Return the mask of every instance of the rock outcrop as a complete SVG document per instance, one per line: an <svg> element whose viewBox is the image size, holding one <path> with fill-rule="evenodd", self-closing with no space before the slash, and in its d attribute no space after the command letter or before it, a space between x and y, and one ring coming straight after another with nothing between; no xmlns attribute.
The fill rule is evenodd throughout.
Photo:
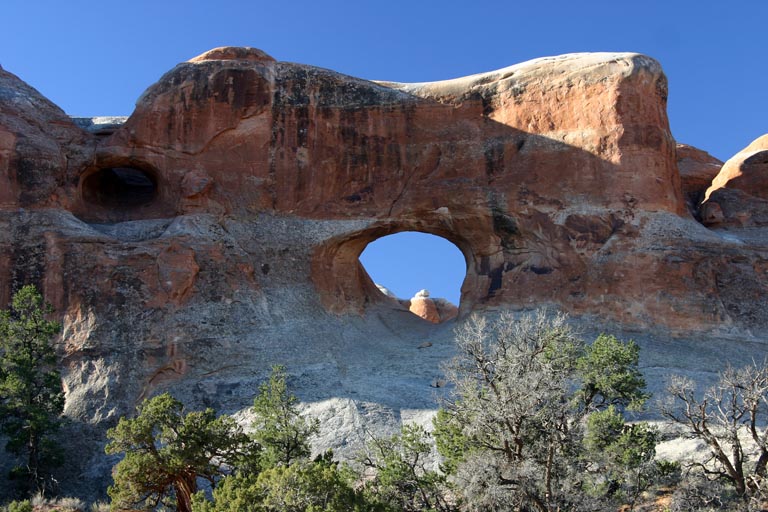
<svg viewBox="0 0 768 512"><path fill-rule="evenodd" d="M700 216L699 208L705 196L706 191L723 166L722 162L705 151L685 144L677 144L676 151L678 168L680 175L683 194L690 212L695 216Z"/></svg>
<svg viewBox="0 0 768 512"><path fill-rule="evenodd" d="M441 323L452 319L458 317L458 308L444 298L431 298L428 290L424 289L415 294L408 302L409 311L419 317L432 323Z"/></svg>
<svg viewBox="0 0 768 512"><path fill-rule="evenodd" d="M768 133L758 138L724 164L706 191L701 209L702 219L706 225L721 227L752 227L768 225Z"/></svg>
<svg viewBox="0 0 768 512"><path fill-rule="evenodd" d="M373 83L311 66L281 62L256 49L219 48L175 67L142 95L128 120L74 121L13 74L0 69L0 301L6 304L13 290L25 283L37 284L64 319L60 343L67 393L67 415L80 424L103 430L147 395L168 389L191 405L213 405L228 413L246 408L272 363L287 364L301 398L330 418L344 418L337 452L354 445L360 425L392 425L434 408L434 382L441 381L439 364L452 354L451 322L432 325L417 319L378 290L357 259L368 243L389 234L413 229L445 237L459 247L468 262L458 315L551 306L583 319L590 328L622 328L678 336L697 351L706 338L719 356L749 357L757 346L733 340L762 341L768 322L768 243L760 230L766 193L762 142L725 164L710 189L707 204L720 204L723 228L738 225L721 191L750 197L742 226L757 226L757 231L705 227L689 211L718 162L692 148L677 148L666 117L667 81L657 61L632 53L577 54L539 59L467 78L422 84ZM81 463L71 474L105 479L110 470L103 454L83 441ZM667 366L680 349L648 337L648 373ZM708 368L703 358L689 367Z"/></svg>
<svg viewBox="0 0 768 512"><path fill-rule="evenodd" d="M424 289L415 294L409 301L409 308L410 312L423 319L432 323L440 323L441 319L434 301L429 298L429 292Z"/></svg>
<svg viewBox="0 0 768 512"><path fill-rule="evenodd" d="M754 141L724 164L707 191L705 199L708 199L715 190L726 187L731 189L740 190L750 195L763 199L768 199L768 134L765 134Z"/></svg>

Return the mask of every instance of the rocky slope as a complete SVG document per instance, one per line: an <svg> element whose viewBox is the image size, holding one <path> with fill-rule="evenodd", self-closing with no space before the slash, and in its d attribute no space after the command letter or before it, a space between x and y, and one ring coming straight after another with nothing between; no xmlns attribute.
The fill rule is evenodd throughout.
<svg viewBox="0 0 768 512"><path fill-rule="evenodd" d="M111 463L91 441L146 396L168 389L192 406L210 405L228 413L245 409L273 363L287 364L299 396L329 423L319 443L349 454L363 435L362 428L388 429L405 420L426 421L441 389L430 386L441 376L439 363L452 355L451 328L469 314L550 306L571 313L590 335L602 329L637 338L644 348L643 364L653 388L660 389L665 373L679 369L706 382L725 359L739 364L763 353L768 315L763 305L768 293L768 240L764 232L764 137L723 166L698 149L675 145L666 116L667 81L657 61L639 54L577 54L541 59L466 78L425 84L373 83L311 66L280 62L254 48L218 48L173 68L143 94L129 119L73 120L13 74L0 69L0 303L25 282L37 284L64 319L60 346L72 432L93 431L71 438L80 453L63 485L95 490L106 484ZM444 236L459 247L468 261L458 319L434 325L419 319L378 291L357 258L371 240L406 229Z"/></svg>

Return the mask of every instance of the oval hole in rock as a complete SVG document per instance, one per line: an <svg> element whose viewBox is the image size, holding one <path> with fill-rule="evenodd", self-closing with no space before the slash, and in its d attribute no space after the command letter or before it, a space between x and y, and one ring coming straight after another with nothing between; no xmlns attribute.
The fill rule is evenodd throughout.
<svg viewBox="0 0 768 512"><path fill-rule="evenodd" d="M157 182L152 174L140 169L129 167L114 167L101 169L87 176L83 182L82 189L83 199L89 203L105 207L130 208L146 205L153 202L157 193Z"/></svg>
<svg viewBox="0 0 768 512"><path fill-rule="evenodd" d="M446 239L439 236L419 232L408 231L382 237L368 244L359 258L367 273L382 292L398 300L415 314L435 324L455 317L458 312L462 285L467 269L466 259L458 247ZM423 290L428 291L428 296L423 298Z"/></svg>

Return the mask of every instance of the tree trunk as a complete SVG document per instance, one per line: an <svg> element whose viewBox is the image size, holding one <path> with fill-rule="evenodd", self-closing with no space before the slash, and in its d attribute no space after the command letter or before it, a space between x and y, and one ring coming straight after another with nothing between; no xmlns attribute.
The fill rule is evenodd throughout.
<svg viewBox="0 0 768 512"><path fill-rule="evenodd" d="M766 474L766 467L768 464L768 453L765 449L761 449L759 458L755 465L755 473L760 477L764 477Z"/></svg>
<svg viewBox="0 0 768 512"><path fill-rule="evenodd" d="M553 498L552 487L552 470L554 462L554 447L551 443L548 448L547 459L545 473L545 484L546 494L545 496L547 508L549 510L551 506Z"/></svg>
<svg viewBox="0 0 768 512"><path fill-rule="evenodd" d="M192 474L193 475L181 475L174 483L174 487L177 503L177 512L191 512L191 497L197 490L196 479L196 475Z"/></svg>
<svg viewBox="0 0 768 512"><path fill-rule="evenodd" d="M27 446L28 454L27 468L30 487L40 494L44 494L44 486L40 481L39 474L39 442L37 436L34 431L30 432Z"/></svg>

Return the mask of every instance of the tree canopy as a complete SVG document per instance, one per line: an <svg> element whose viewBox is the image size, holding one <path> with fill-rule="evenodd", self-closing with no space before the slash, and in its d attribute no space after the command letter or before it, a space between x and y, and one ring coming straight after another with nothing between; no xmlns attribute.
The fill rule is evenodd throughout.
<svg viewBox="0 0 768 512"><path fill-rule="evenodd" d="M260 385L258 394L254 400L253 411L255 418L253 425L255 430L252 437L264 447L264 466L289 465L295 460L308 457L310 453L309 439L319 431L319 421L315 419L307 419L301 415L298 406L298 398L288 391L287 376L284 366L274 366L268 380Z"/></svg>
<svg viewBox="0 0 768 512"><path fill-rule="evenodd" d="M430 467L430 457L434 440L422 426L411 424L402 426L400 433L389 437L374 437L368 442L361 462L364 468L373 470L371 474L364 478L364 488L370 503L377 503L386 510L413 512L423 510L446 512L456 509L447 497L449 490L446 475Z"/></svg>
<svg viewBox="0 0 768 512"><path fill-rule="evenodd" d="M457 330L458 355L446 367L446 373L456 389L436 419L437 446L446 459L445 469L452 472L457 489L470 509L549 510L593 510L615 506L615 500L623 500L642 483L628 481L629 469L652 463L655 450L654 431L649 426L629 427L622 412L629 407L640 407L648 396L644 390L645 383L638 369L638 349L633 343L623 343L613 337L601 336L589 347L568 326L564 317L540 313L516 319L504 313L494 323L480 317L472 317ZM631 453L636 440L648 448L641 453Z"/></svg>
<svg viewBox="0 0 768 512"><path fill-rule="evenodd" d="M114 484L108 491L115 509L139 506L155 507L159 504L174 506L181 512L191 511L191 498L198 488L198 479L205 479L213 486L226 472L226 466L238 466L259 450L233 419L227 416L217 417L212 409L184 413L182 403L166 393L143 402L138 408L138 415L132 419L121 418L117 426L106 432L110 442L105 448L108 454L125 452L125 456L115 467L113 472Z"/></svg>
<svg viewBox="0 0 768 512"><path fill-rule="evenodd" d="M704 443L709 453L705 459L688 461L689 480L700 480L703 485L709 486L712 481L723 483L735 492L738 501L750 503L760 510L768 497L768 382L768 360L759 365L754 363L739 369L728 366L720 374L716 384L702 392L698 391L694 382L688 378L677 376L670 380L665 398L661 406L662 414L669 420L684 427L689 436Z"/></svg>

